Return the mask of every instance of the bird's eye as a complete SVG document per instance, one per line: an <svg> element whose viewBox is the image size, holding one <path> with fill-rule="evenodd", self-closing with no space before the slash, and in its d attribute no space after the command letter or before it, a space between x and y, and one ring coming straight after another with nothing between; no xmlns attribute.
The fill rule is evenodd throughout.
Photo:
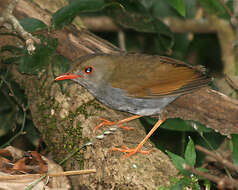
<svg viewBox="0 0 238 190"><path fill-rule="evenodd" d="M85 73L88 74L92 73L93 69L90 65L88 68L87 66L84 70Z"/></svg>

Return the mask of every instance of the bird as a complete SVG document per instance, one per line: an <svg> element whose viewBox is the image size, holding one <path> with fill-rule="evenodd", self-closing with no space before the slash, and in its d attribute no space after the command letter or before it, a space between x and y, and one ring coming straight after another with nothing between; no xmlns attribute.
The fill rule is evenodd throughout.
<svg viewBox="0 0 238 190"><path fill-rule="evenodd" d="M117 110L133 114L133 116L116 122L104 120L96 127L98 128L104 125L121 125L126 122L145 116L159 116L163 109L181 95L192 92L209 84L211 78L206 75L206 69L200 65L191 65L182 61L164 56L154 55L150 55L135 53L121 53L117 54L95 53L82 56L73 63L68 73L59 75L55 80L58 81L70 79L78 83L89 91L95 98L108 107ZM160 118L142 141L138 145L136 148L129 148L125 146L121 148L112 148L113 151L118 151L126 153L124 157L129 157L136 153L150 154L151 150L147 151L143 151L142 148L144 144L158 127L167 119L165 118Z"/></svg>

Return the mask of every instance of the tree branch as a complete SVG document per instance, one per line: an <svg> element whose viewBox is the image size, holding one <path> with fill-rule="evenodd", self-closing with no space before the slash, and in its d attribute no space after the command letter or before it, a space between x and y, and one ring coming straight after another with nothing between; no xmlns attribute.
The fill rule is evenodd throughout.
<svg viewBox="0 0 238 190"><path fill-rule="evenodd" d="M199 176L204 177L204 178L216 183L217 184L219 189L223 189L227 188L229 189L233 189L238 187L238 181L231 178L226 177L225 179L224 177L222 178L218 177L214 175L212 175L208 173L202 172L186 164L183 165L184 169L185 169L192 172L193 173Z"/></svg>
<svg viewBox="0 0 238 190"><path fill-rule="evenodd" d="M238 101L216 91L212 90L208 88L203 88L201 89L187 94L179 97L164 110L164 117L171 118L181 118L185 120L192 120L197 121L218 132L225 135L238 134Z"/></svg>
<svg viewBox="0 0 238 190"><path fill-rule="evenodd" d="M227 160L219 154L218 153L214 153L209 150L205 149L205 148L198 145L197 144L195 148L200 151L213 158L217 161L219 162L225 167L232 171L237 172L238 170L238 166Z"/></svg>
<svg viewBox="0 0 238 190"><path fill-rule="evenodd" d="M216 33L216 28L207 21L208 20L202 19L188 19L184 20L176 18L170 17L163 19L163 22L168 25L173 32L178 33L184 33L188 32L197 33ZM105 16L101 16L99 17L83 17L82 20L88 29L94 31L99 31L97 32L103 31L107 31L118 32L121 28L117 25L115 23L111 18Z"/></svg>
<svg viewBox="0 0 238 190"><path fill-rule="evenodd" d="M51 67L49 67L47 73L39 77L26 75L19 73L17 67L13 67L12 73L15 80L23 87L28 98L29 106L35 126L39 129L45 142L56 160L60 161L68 155L96 136L92 131L102 117L113 120L125 118L126 114L109 109L99 103L84 89L80 85L67 83L64 86L67 92L63 94L59 83L54 82L54 77L52 76ZM126 145L134 147L143 139L145 133L139 122L135 121L130 124L137 128L136 132L130 132L126 133L121 130L116 131L101 140L97 139L91 146L87 146L64 163L67 170L76 170L84 168L96 168L97 172L92 176L83 176L71 177L72 184L76 187L92 189L111 189L112 187L119 189L155 189L161 185L168 185L170 176L174 176L177 171L167 156L158 150L156 150L148 157L139 154L129 159L125 160L122 154L109 152L112 147ZM99 52L110 53L120 53L120 49L105 41L85 30L78 30L73 26L68 26L61 30L50 33L42 30L41 34L58 39L57 53L62 55L73 61L84 54ZM23 16L21 15L38 18L49 25L50 17L46 12L27 0L20 0L16 8L15 14L16 18ZM149 149L154 147L149 141L144 148Z"/></svg>
<svg viewBox="0 0 238 190"><path fill-rule="evenodd" d="M8 6L6 6L2 12L0 19L0 25L2 25L6 22L11 24L19 35L24 39L27 46L27 51L28 49L29 54L32 54L35 50L34 42L39 43L40 43L40 40L32 35L26 31L24 29L20 24L19 22L12 13L18 2L18 0L11 0L11 4L10 2Z"/></svg>
<svg viewBox="0 0 238 190"><path fill-rule="evenodd" d="M113 120L124 118L126 114L109 109L99 103L84 89L79 85L74 83L68 86L65 83L63 86L67 93L63 95L59 84L55 83L50 68L46 75L39 78L33 76L21 75L15 66L12 71L13 75L16 80L25 90L29 103L33 119L35 124L41 132L49 148L57 159L59 160L73 150L64 148L70 146L72 149L86 143L84 142L95 137L92 130L100 120L100 117L109 118ZM169 162L167 157L158 150L154 151L150 156L136 155L124 161L122 154L110 153L110 149L114 146L119 146L125 144L134 147L145 135L143 130L138 122L133 123L137 128L136 132L125 133L120 130L104 139L95 143L91 146L87 146L86 150L82 151L83 155L83 160L72 159L68 160L65 166L68 170L81 168L80 162L83 162L85 168L97 168L97 172L94 177L85 177L72 178L74 184L78 184L83 187L110 189L113 185L119 189L156 189L159 185L168 183L169 176L175 175L176 171L173 165ZM165 110L163 114L167 117L179 117L185 119L198 121L205 124L217 130L223 134L237 133L237 121L238 105L237 101L217 92L205 88L198 91L180 97ZM48 31L41 32L51 37L57 38L59 43L56 51L71 60L74 60L85 54L98 52L109 53L120 53L120 49L105 41L85 30L78 30L72 26L68 26L61 30L48 34ZM20 0L16 8L16 18L24 15L37 18L49 25L50 16L47 12L41 9L30 2L25 0ZM150 149L153 145L146 143L146 149Z"/></svg>

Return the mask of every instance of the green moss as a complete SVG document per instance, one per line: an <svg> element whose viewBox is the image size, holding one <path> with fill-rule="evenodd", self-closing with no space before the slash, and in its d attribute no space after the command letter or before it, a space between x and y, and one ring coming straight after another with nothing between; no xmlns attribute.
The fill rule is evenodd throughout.
<svg viewBox="0 0 238 190"><path fill-rule="evenodd" d="M55 160L59 162L69 155L73 152L76 152L83 143L87 142L88 139L82 139L82 132L81 123L79 120L74 126L74 122L78 115L83 115L87 119L88 117L97 114L88 111L88 107L92 107L96 110L105 110L96 100L92 100L88 102L83 104L77 108L75 112L70 111L67 117L63 119L58 118L56 115L51 116L51 109L54 109L57 114L60 110L60 103L56 102L53 98L48 96L48 93L45 93L45 89L40 89L39 92L42 98L39 104L37 105L39 110L39 121L42 126L40 129L43 135L44 140L47 145L48 150L52 152ZM72 157L83 169L83 154L78 152Z"/></svg>
<svg viewBox="0 0 238 190"><path fill-rule="evenodd" d="M90 101L81 105L81 106L76 109L75 114L82 114L84 115L86 119L90 116L95 115L91 113L90 115L87 110L87 108L90 106L94 106L92 107L96 110L105 110L105 108L104 108L94 99Z"/></svg>

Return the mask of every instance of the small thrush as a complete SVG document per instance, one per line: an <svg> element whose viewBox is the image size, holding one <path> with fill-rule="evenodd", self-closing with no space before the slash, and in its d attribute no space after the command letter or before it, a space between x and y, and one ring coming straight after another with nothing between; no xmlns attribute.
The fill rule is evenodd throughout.
<svg viewBox="0 0 238 190"><path fill-rule="evenodd" d="M162 112L165 107L181 95L188 93L207 85L210 81L209 77L205 75L205 69L201 66L193 66L181 61L167 57L161 56L153 56L141 54L135 54L126 53L122 54L93 54L84 56L78 59L72 66L69 73L61 75L55 79L57 81L62 80L71 79L86 88L92 93L94 97L107 106L113 109L131 113L136 115L117 122L112 122L105 120L97 126L117 124L120 125L131 120L144 116L157 116ZM143 145L158 127L163 123L164 119L160 119L136 148L130 149L127 147L111 149L127 153L126 156L130 156L138 152L149 154L152 151L142 151L141 149Z"/></svg>

